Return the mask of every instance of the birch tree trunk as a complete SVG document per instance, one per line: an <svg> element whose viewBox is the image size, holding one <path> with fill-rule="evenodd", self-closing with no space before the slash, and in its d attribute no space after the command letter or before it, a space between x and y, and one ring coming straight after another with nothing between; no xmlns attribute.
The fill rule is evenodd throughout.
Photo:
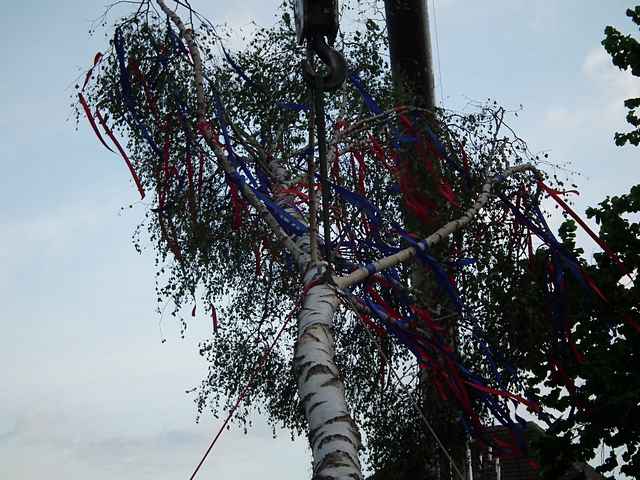
<svg viewBox="0 0 640 480"><path fill-rule="evenodd" d="M298 317L298 334L295 348L293 366L298 388L298 395L303 407L308 427L308 438L313 458L313 480L363 479L358 453L361 443L360 435L346 405L345 388L334 360L335 348L333 333L333 323L339 300L334 289L327 283L328 273L326 262L313 262L311 252L311 239L309 233L297 238L296 247L300 253L297 259L298 267L303 276L304 294L302 307ZM307 223L295 208L291 207L293 199L287 195L276 196L277 202L288 213L302 222ZM287 173L275 159L269 165L273 177L283 188L286 183Z"/></svg>
<svg viewBox="0 0 640 480"><path fill-rule="evenodd" d="M357 428L349 413L346 403L344 386L334 361L335 351L333 333L333 320L338 301L335 290L321 280L326 272L326 265L319 263L312 266L307 272L304 278L306 292L302 309L298 318L298 339L296 344L294 360L294 369L297 380L299 396L303 406L309 429L308 437L313 456L313 480L363 479L358 453L361 443Z"/></svg>

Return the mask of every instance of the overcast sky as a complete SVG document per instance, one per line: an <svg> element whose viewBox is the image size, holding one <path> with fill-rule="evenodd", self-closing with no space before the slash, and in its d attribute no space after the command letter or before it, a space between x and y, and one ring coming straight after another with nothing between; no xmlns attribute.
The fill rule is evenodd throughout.
<svg viewBox="0 0 640 480"><path fill-rule="evenodd" d="M10 479L155 479L188 478L219 423L207 415L197 426L192 398L184 392L199 383L208 367L197 355L196 343L210 335L210 323L200 315L190 324L185 340L180 339L179 326L167 319L162 326L167 342L162 345L154 299L153 254L136 255L129 236L144 213L123 162L100 146L85 123L75 132L70 107L73 84L107 40L101 34L91 39L87 34L90 25L104 10L104 0L22 0L5 4L0 21L0 95L3 105L0 109L0 327L0 477ZM526 108L514 125L534 151L549 151L554 160L582 172L577 209L597 203L607 194L622 194L639 181L638 150L613 146L613 131L625 127L622 99L640 95L639 80L614 69L600 45L604 25L611 24L629 30L624 12L631 2L619 0L534 0L493 0L489 1L435 0L441 74L438 78L438 92L445 107L463 107L469 99L494 98L506 106ZM200 477L232 480L254 476L284 480L309 478L309 457L304 442L291 443L286 434L275 440L263 425L245 436L235 431L227 432L205 466ZM192 4L216 23L227 21L232 27L247 26L251 20L270 24L279 0L212 1L192 0ZM121 214L120 207L132 203L134 208Z"/></svg>

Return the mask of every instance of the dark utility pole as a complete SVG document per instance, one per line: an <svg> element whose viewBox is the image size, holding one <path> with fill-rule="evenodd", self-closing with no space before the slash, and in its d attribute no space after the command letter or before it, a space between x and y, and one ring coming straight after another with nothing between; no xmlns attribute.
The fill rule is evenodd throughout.
<svg viewBox="0 0 640 480"><path fill-rule="evenodd" d="M416 97L413 105L428 109L435 107L435 91L429 21L427 0L385 0L386 22L387 26L391 61L394 83L403 92L412 92Z"/></svg>
<svg viewBox="0 0 640 480"><path fill-rule="evenodd" d="M430 110L435 108L435 87L427 0L385 0L386 20L394 85L401 103ZM426 478L430 480L447 480L458 477L454 473L455 469L447 459L435 440L425 429L424 436L416 442L412 452L402 464L389 465L375 477L403 480ZM439 397L427 374L420 377L420 386L423 412L459 469L464 471L464 433L452 408ZM430 276L417 266L412 273L412 287L419 292L419 302L432 307L439 307L446 301L437 292L437 287ZM401 147L400 156L402 164L411 169L421 181L420 190L431 198L438 198L430 179L424 177L424 173L416 162L416 150L409 144ZM423 238L430 234L433 226L442 223L438 218L433 218L434 224L426 227L408 211L404 211L406 226ZM455 319L442 323L448 333L446 340L455 349L456 331ZM435 116L428 118L432 130L438 131Z"/></svg>

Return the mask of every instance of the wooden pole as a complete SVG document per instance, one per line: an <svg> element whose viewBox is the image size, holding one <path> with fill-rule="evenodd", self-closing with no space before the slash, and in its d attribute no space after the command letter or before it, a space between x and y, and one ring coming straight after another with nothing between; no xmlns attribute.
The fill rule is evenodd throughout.
<svg viewBox="0 0 640 480"><path fill-rule="evenodd" d="M436 106L435 81L429 22L428 0L385 0L385 8L393 82L400 102L433 111ZM442 402L427 374L420 378L423 400L423 412L430 420L448 452L458 467L463 468L465 459L464 433L455 417L455 413L449 405ZM411 469L388 467L388 471L393 473L394 478L401 480L419 477L448 479L455 469L443 457L434 441L416 448L410 461ZM424 272L423 268L417 265L412 274L412 287L419 291L420 300L428 306L439 308L447 300L438 293L438 288L431 275ZM401 147L400 156L401 164L419 179L421 191L431 198L438 198L431 181L422 174L421 167L415 163L417 156L412 143ZM405 214L406 227L424 239L433 232L406 209ZM456 349L457 319L453 318L442 325L446 330L446 341ZM435 132L439 131L435 115L430 118L430 128ZM434 225L442 225L442 219L434 218ZM424 469L421 473L416 471L421 464ZM447 247L441 246L440 251Z"/></svg>
<svg viewBox="0 0 640 480"><path fill-rule="evenodd" d="M427 0L385 0L386 23L388 32L390 55L394 82L401 91L415 93L416 106L428 109L434 108L436 104L435 97L435 88Z"/></svg>

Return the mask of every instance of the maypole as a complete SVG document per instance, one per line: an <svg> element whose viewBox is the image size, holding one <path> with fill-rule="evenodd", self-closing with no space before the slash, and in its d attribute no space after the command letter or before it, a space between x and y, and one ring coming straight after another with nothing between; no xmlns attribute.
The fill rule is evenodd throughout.
<svg viewBox="0 0 640 480"><path fill-rule="evenodd" d="M200 19L188 6L156 0L161 13L154 14L149 1L141 1L139 11L117 24L111 50L96 57L79 92L80 109L103 145L122 156L141 195L152 196L147 222L165 266L177 273L166 290L178 307L194 300L198 289L204 289L214 324L212 345L227 354L224 362L217 362L206 385L225 395L240 395L223 424L221 433L244 401L250 402L257 378L264 379L263 398L285 391L267 387L270 381L290 389L292 397L284 396L287 414L304 420L313 457L313 479L361 479L361 439L347 399L344 373L338 370L338 353L378 358L335 339L340 328L352 341L363 331L396 346L395 357L381 365L384 373L411 358L423 384L429 381L473 437L503 456L526 455L522 421L508 407L521 404L546 419L535 399L525 398L518 373L485 340L478 317L466 306L452 278L455 271L475 263L462 252L447 251L453 235L472 230L476 241L496 242L495 233L505 230L517 246L528 245L532 261L531 236L537 237L550 260L541 276L544 290L551 299L554 340L550 341L553 365L560 375L567 352L577 351L565 310L567 278L593 296L602 295L576 259L552 233L538 205L545 191L571 214L559 193L544 183L544 175L524 159L509 140L494 143L455 119L437 126L426 103L382 109L356 72L349 72L351 104L369 109L369 114L325 121L335 110L324 111L324 92L337 90L347 74L343 57L330 46L337 31L337 1L299 1L296 5L298 41L308 44L303 73L313 94L312 106L285 101L291 90L268 96L224 48L222 61L208 53L206 34L211 34L210 45L221 41L205 20L198 26L180 19L180 8ZM245 303L232 303L220 329L213 304L241 289L257 290L266 277L260 275L262 242L268 243L269 275L264 298L280 302L277 308L265 303L259 320L252 290ZM432 309L434 300L455 313L470 340L482 346L483 364L469 366L455 348L454 334ZM289 112L271 123L265 114L250 115L233 91L229 71L237 72L240 92L249 94L251 108L257 91L268 108ZM309 122L310 139L294 134L284 142L254 138L249 129L305 130ZM429 218L432 203L416 179L435 181L433 195L449 206ZM510 431L509 441L495 438L483 422L488 412ZM373 366L367 362L365 378L349 377L382 393L383 377L368 373ZM293 365L293 376L284 376L281 368L262 377L275 351L281 365ZM416 419L407 413L416 402L387 417L398 423ZM461 134L478 140L468 158L460 143ZM357 421L377 415L369 403L357 413ZM271 340L265 343L264 316L273 317ZM286 334L296 345L278 352L277 341ZM446 436L427 427L440 448L447 449ZM287 80L292 68L282 67L273 82ZM318 74L313 61L316 55L326 67L326 74ZM407 386L398 380L397 389L415 389L415 375ZM350 314L335 321L340 303ZM291 314L280 317L284 306L296 304ZM126 152L118 140L123 133L128 136ZM297 312L298 329L286 327ZM97 126L99 122L115 149L111 148ZM271 282L281 282L272 299ZM318 215L323 223L323 236L318 233ZM450 470L462 478L454 460ZM374 431L386 440L388 430ZM601 241L610 258L616 255ZM568 389L575 385L564 375Z"/></svg>

